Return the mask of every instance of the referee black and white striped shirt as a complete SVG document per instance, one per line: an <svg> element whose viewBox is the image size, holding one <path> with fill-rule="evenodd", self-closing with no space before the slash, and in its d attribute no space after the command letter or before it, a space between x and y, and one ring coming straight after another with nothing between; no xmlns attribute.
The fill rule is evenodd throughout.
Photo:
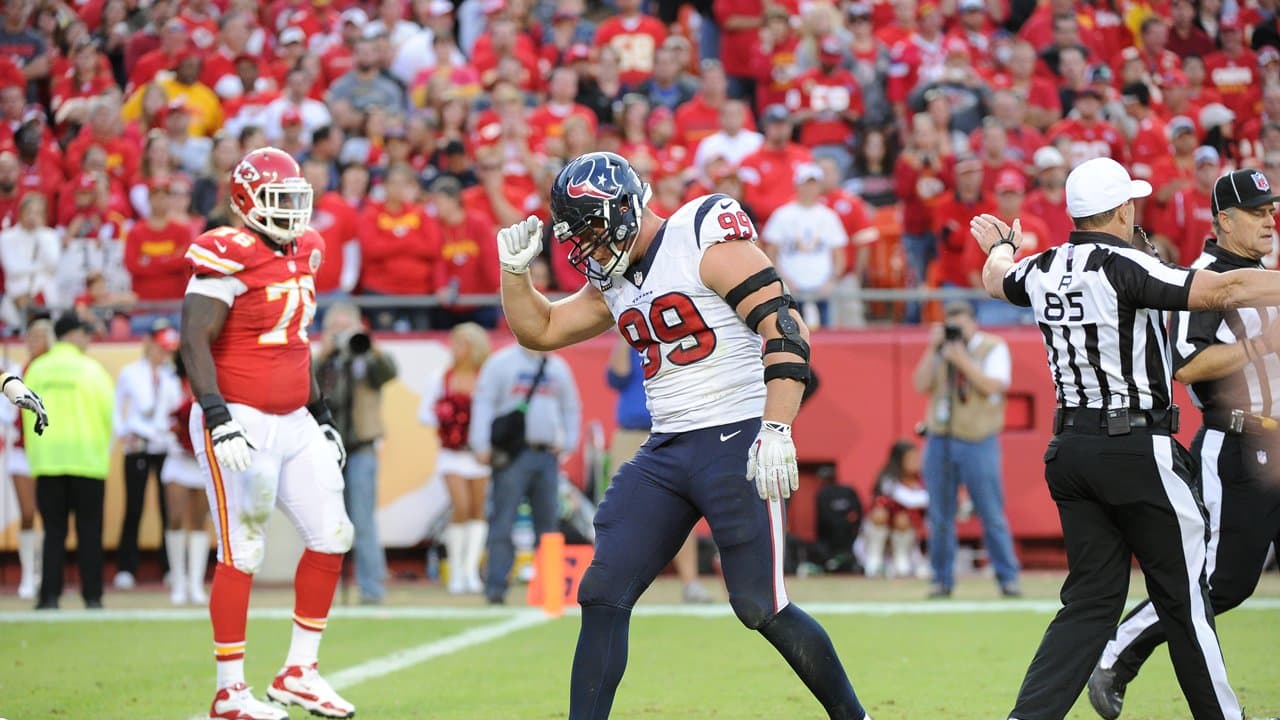
<svg viewBox="0 0 1280 720"><path fill-rule="evenodd" d="M1233 344L1262 336L1265 330L1280 318L1280 307L1251 307L1231 310L1184 311L1173 314L1171 329L1173 341L1173 365L1175 373L1190 362L1206 348L1218 343ZM1200 409L1239 410L1266 417L1280 418L1280 356L1275 353L1259 353L1251 358L1240 371L1219 379L1194 382L1189 387L1193 403ZM1190 267L1220 272L1249 268L1262 269L1262 262L1232 253L1211 240L1206 245L1204 252Z"/></svg>
<svg viewBox="0 0 1280 720"><path fill-rule="evenodd" d="M1020 261L1004 276L1004 292L1011 303L1035 308L1060 406L1104 409L1163 410L1171 406L1173 373L1163 310L1186 310L1194 270L1166 264L1112 235L1098 232L1074 231L1066 243Z"/></svg>

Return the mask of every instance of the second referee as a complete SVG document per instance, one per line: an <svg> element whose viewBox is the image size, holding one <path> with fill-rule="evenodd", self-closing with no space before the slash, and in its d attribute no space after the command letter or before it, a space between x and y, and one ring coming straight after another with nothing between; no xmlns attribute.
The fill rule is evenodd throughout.
<svg viewBox="0 0 1280 720"><path fill-rule="evenodd" d="M1149 183L1132 180L1123 166L1105 157L1075 167L1066 181L1066 206L1076 228L1066 243L1014 263L1012 258L1022 237L1018 219L1011 228L992 214L973 217L970 230L988 256L983 271L984 288L993 297L1032 307L1044 340L1057 394L1054 435L1045 452L1046 482L1059 511L1069 570L1060 594L1064 606L1050 623L1021 686L1010 720L1061 720L1076 701L1125 607L1132 557L1136 556L1144 572L1148 594L1162 619L1175 672L1194 719L1201 720L1240 720L1244 714L1230 684L1214 627L1205 573L1206 525L1192 470L1193 457L1171 437L1178 428L1178 410L1172 403L1172 369L1163 310L1220 309L1280 304L1280 274L1246 268L1225 273L1168 266L1133 246L1135 199L1151 194Z"/></svg>

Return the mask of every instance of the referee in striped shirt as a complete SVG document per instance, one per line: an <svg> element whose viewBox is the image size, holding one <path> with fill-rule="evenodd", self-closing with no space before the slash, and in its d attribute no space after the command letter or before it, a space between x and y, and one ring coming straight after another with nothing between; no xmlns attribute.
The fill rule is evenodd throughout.
<svg viewBox="0 0 1280 720"><path fill-rule="evenodd" d="M1175 312L1171 326L1174 378L1190 385L1193 402L1204 412L1204 423L1193 441L1192 452L1199 460L1200 484L1210 523L1206 565L1213 613L1221 613L1240 605L1256 589L1270 544L1280 541L1280 385L1280 306L1232 309ZM1271 251L1276 224L1273 214L1280 197L1274 194L1264 173L1246 168L1218 178L1212 200L1214 239L1208 240L1203 253L1190 267L1218 272L1262 268L1261 259ZM1125 689L1155 648L1165 641L1164 629L1150 600L1142 602L1122 621L1089 681L1089 699L1101 717L1112 720L1120 715Z"/></svg>
<svg viewBox="0 0 1280 720"><path fill-rule="evenodd" d="M1166 265L1133 246L1135 199L1151 194L1149 183L1131 180L1125 168L1107 157L1081 163L1066 182L1067 208L1076 228L1066 243L1014 263L1012 258L1022 237L1018 219L1011 228L991 214L973 217L970 230L988 256L982 282L990 296L1032 308L1042 333L1057 394L1053 437L1045 451L1046 481L1059 510L1070 570L1060 593L1064 606L1048 627L1021 686L1010 720L1061 720L1077 699L1124 609L1132 555L1144 570L1148 593L1161 616L1176 674L1195 720L1241 720L1243 713L1229 682L1214 627L1205 574L1206 524L1192 472L1193 457L1170 437L1177 428L1177 409L1171 404L1172 369L1162 310L1197 310L1280 304L1280 274L1246 268L1225 274Z"/></svg>

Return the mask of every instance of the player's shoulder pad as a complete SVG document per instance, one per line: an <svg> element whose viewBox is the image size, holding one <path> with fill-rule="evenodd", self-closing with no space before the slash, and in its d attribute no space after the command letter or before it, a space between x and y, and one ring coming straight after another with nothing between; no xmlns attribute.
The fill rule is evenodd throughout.
<svg viewBox="0 0 1280 720"><path fill-rule="evenodd" d="M229 227L220 227L202 233L192 242L187 251L185 257L195 275L235 275L253 264L253 258L260 250L261 241L251 233L240 229Z"/></svg>
<svg viewBox="0 0 1280 720"><path fill-rule="evenodd" d="M712 194L694 200L687 204L685 210L693 206L692 226L697 247L704 249L716 243L740 239L754 242L757 234L753 222L738 200L723 194Z"/></svg>
<svg viewBox="0 0 1280 720"><path fill-rule="evenodd" d="M313 275L319 270L327 254L326 244L323 235L309 226L297 240L297 255L305 260L309 270Z"/></svg>

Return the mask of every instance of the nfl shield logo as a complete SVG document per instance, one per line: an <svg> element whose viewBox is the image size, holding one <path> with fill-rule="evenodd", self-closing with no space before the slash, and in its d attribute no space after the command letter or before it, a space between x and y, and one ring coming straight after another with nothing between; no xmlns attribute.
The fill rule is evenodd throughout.
<svg viewBox="0 0 1280 720"><path fill-rule="evenodd" d="M1269 182L1266 176L1261 171L1256 171L1251 174L1251 178L1256 188L1260 192L1270 192L1270 187Z"/></svg>
<svg viewBox="0 0 1280 720"><path fill-rule="evenodd" d="M1257 450L1257 459L1259 464L1263 465L1267 464L1268 460L1268 453L1264 450Z"/></svg>

